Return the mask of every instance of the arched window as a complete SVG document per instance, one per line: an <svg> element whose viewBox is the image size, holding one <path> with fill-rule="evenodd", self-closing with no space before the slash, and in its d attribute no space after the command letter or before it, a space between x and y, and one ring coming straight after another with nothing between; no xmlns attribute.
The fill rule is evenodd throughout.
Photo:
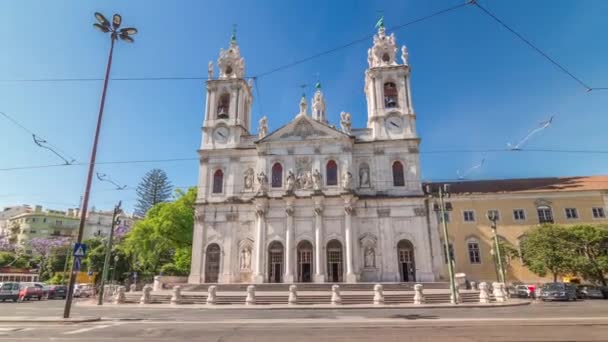
<svg viewBox="0 0 608 342"><path fill-rule="evenodd" d="M387 108L394 108L398 107L398 95L397 88L395 84L396 83L388 82L384 84L384 107Z"/></svg>
<svg viewBox="0 0 608 342"><path fill-rule="evenodd" d="M230 95L227 93L223 93L220 97L218 102L217 113L217 117L220 118L227 118L229 117Z"/></svg>
<svg viewBox="0 0 608 342"><path fill-rule="evenodd" d="M537 211L538 215L539 223L554 223L551 207L547 206L539 206L538 208L537 206Z"/></svg>
<svg viewBox="0 0 608 342"><path fill-rule="evenodd" d="M274 188L280 188L282 187L282 183L283 169L281 164L277 162L273 165L272 170L271 186Z"/></svg>
<svg viewBox="0 0 608 342"><path fill-rule="evenodd" d="M404 172L404 168L402 163L398 161L395 161L392 166L393 180L393 185L396 186L405 186Z"/></svg>
<svg viewBox="0 0 608 342"><path fill-rule="evenodd" d="M223 171L219 169L218 168L213 175L213 193L222 193L223 191Z"/></svg>
<svg viewBox="0 0 608 342"><path fill-rule="evenodd" d="M327 184L328 186L333 185L337 185L338 180L337 179L338 168L336 162L333 160L331 160L327 162L326 167L326 172Z"/></svg>
<svg viewBox="0 0 608 342"><path fill-rule="evenodd" d="M471 238L467 240L467 245L469 256L469 260L471 264L481 264L479 240L475 239L476 238Z"/></svg>

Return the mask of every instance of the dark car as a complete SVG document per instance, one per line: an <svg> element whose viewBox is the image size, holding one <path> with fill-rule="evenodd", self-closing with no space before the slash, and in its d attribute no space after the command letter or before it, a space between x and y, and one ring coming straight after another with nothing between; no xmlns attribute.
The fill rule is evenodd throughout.
<svg viewBox="0 0 608 342"><path fill-rule="evenodd" d="M595 299L604 299L604 295L599 287L598 287L591 285L580 285L578 288L582 298Z"/></svg>
<svg viewBox="0 0 608 342"><path fill-rule="evenodd" d="M0 282L0 299L3 303L6 299L11 300L14 302L18 301L19 295L20 284L16 282Z"/></svg>
<svg viewBox="0 0 608 342"><path fill-rule="evenodd" d="M50 285L49 287L48 298L51 299L60 298L65 299L67 295L67 287L64 285Z"/></svg>
<svg viewBox="0 0 608 342"><path fill-rule="evenodd" d="M563 283L558 282L554 283L549 283L545 284L542 288L540 297L542 301L553 300L561 300L570 301L570 300L577 301L577 289L575 285L571 283Z"/></svg>

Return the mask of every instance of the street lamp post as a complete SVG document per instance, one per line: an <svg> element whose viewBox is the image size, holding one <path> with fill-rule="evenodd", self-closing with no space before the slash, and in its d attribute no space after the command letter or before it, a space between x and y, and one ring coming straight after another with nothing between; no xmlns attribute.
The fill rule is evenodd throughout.
<svg viewBox="0 0 608 342"><path fill-rule="evenodd" d="M440 220L442 223L442 228L444 244L448 268L451 298L450 299L451 304L458 304L458 296L456 289L454 274L454 265L449 246L449 238L447 222L445 218L446 216L446 211L452 211L452 206L450 202L445 202L443 197L449 197L449 184L443 184L438 187L437 192L428 185L427 186L427 193L434 195L436 194L439 199L439 205L434 204L434 210L440 212Z"/></svg>
<svg viewBox="0 0 608 342"><path fill-rule="evenodd" d="M499 277L498 281L505 284L505 275L504 270L501 253L498 239L496 222L498 221L499 217L495 211L488 211L487 217L491 223L491 228L493 236L495 253L496 253L496 264L498 268L497 272Z"/></svg>
<svg viewBox="0 0 608 342"><path fill-rule="evenodd" d="M119 38L126 42L132 43L134 40L131 36L137 33L137 29L128 27L120 29L122 18L119 14L114 14L111 23L100 13L96 12L95 17L98 22L93 24L94 27L104 33L110 33L111 43L104 81L103 89L91 155L83 199L81 205L80 218L77 243L81 243L82 241L87 212L91 186L95 163L100 130L102 121L104 107L112 61L114 47L115 43ZM72 264L67 296L63 318L69 318L70 314L74 288L76 277L76 262L74 257Z"/></svg>

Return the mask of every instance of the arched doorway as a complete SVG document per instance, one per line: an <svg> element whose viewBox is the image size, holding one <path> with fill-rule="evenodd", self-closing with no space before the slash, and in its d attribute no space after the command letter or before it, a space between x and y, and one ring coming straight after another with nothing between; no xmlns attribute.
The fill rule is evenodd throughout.
<svg viewBox="0 0 608 342"><path fill-rule="evenodd" d="M337 240L330 240L327 245L327 263L328 281L333 282L343 282L343 261L342 244Z"/></svg>
<svg viewBox="0 0 608 342"><path fill-rule="evenodd" d="M220 265L220 248L218 244L213 243L208 246L206 250L205 267L205 283L217 283L218 281Z"/></svg>
<svg viewBox="0 0 608 342"><path fill-rule="evenodd" d="M412 282L416 281L415 271L414 248L412 242L408 240L400 240L397 246L398 256L399 270L402 282Z"/></svg>
<svg viewBox="0 0 608 342"><path fill-rule="evenodd" d="M308 241L304 240L299 243L297 247L297 282L311 282L312 280L313 269L312 266L312 255L313 249L312 244Z"/></svg>
<svg viewBox="0 0 608 342"><path fill-rule="evenodd" d="M268 283L280 283L283 281L282 274L283 276L284 250L283 245L279 241L275 241L270 244L268 251L269 255L268 258L269 266L268 271L269 269L268 277L269 275Z"/></svg>

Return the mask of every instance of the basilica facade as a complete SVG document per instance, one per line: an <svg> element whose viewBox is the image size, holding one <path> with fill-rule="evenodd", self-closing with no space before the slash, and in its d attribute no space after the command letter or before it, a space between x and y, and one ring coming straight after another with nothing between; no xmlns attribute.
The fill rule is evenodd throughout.
<svg viewBox="0 0 608 342"><path fill-rule="evenodd" d="M192 253L190 283L392 282L436 281L443 267L440 239L420 182L419 143L410 87L410 69L406 47L397 47L395 36L386 34L384 27L380 27L369 50L364 92L367 99L367 127L359 128L351 127L351 113L341 112L339 127L327 122L325 98L319 83L310 102L303 96L291 120L275 131L269 132L267 117L261 118L256 135L251 132L252 82L245 79L245 63L234 35L227 50L222 49L216 65L220 75L215 76L215 66L210 61L200 157L200 165Z"/></svg>

